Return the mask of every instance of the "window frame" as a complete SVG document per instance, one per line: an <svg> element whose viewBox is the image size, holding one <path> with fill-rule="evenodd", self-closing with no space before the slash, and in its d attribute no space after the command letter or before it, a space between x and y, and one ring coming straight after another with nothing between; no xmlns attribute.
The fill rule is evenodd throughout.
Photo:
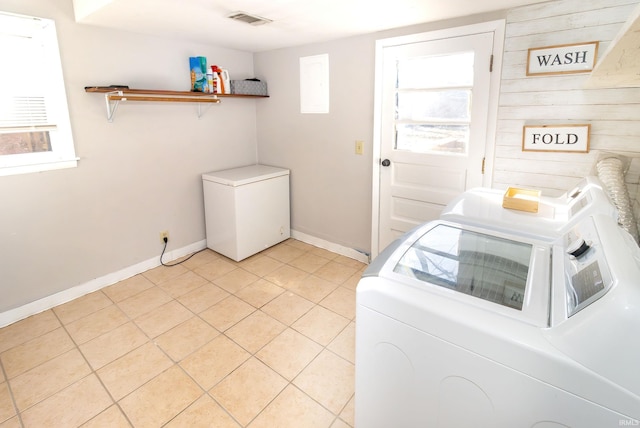
<svg viewBox="0 0 640 428"><path fill-rule="evenodd" d="M69 112L57 34L55 23L52 19L16 14L0 11L3 19L14 19L18 22L22 21L19 25L33 25L34 21L41 23L37 31L40 31L43 42L43 56L37 60L39 69L38 78L43 79L46 87L46 94L42 94L46 100L47 114L51 114L55 125L54 129L47 128L51 143L51 151L0 155L0 176L5 176L77 167L78 158L76 157ZM39 132L43 130L36 127L29 129L16 130L12 132ZM19 92L11 95L23 96Z"/></svg>

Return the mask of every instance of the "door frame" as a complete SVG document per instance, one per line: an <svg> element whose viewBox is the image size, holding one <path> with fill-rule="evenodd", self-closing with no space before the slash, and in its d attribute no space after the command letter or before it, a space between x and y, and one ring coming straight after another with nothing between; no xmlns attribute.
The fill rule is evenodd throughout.
<svg viewBox="0 0 640 428"><path fill-rule="evenodd" d="M505 32L505 19L446 29L376 40L375 55L374 113L372 151L373 155L372 176L372 218L371 241L371 258L377 256L382 249L379 246L379 230L380 194L381 130L382 98L381 94L383 69L383 52L385 48L415 43L425 42L462 36L493 32L493 68L490 78L489 107L487 121L487 140L485 154L485 172L483 178L483 186L490 187L492 181L500 88Z"/></svg>

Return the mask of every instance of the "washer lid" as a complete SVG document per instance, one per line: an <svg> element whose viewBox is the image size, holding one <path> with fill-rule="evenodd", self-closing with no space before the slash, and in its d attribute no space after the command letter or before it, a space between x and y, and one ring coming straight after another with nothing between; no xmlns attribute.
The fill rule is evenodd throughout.
<svg viewBox="0 0 640 428"><path fill-rule="evenodd" d="M391 254L383 254L387 258L377 276L387 279L400 290L406 287L422 290L426 299L432 294L444 297L458 305L461 310L466 306L474 306L496 314L506 320L510 318L540 327L549 327L549 317L551 257L551 246L543 241L458 223L437 220L422 225L403 237Z"/></svg>
<svg viewBox="0 0 640 428"><path fill-rule="evenodd" d="M439 224L420 237L404 254L394 268L396 273L438 286L522 311L528 279L533 245L469 230L446 224Z"/></svg>
<svg viewBox="0 0 640 428"><path fill-rule="evenodd" d="M257 164L248 166L225 170L208 172L202 175L203 180L217 183L233 187L240 186L259 181L270 179L289 174L289 170L281 168Z"/></svg>

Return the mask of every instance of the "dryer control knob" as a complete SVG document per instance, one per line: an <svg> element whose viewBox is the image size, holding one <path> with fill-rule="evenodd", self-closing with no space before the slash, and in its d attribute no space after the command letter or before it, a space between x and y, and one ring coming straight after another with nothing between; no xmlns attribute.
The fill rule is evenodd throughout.
<svg viewBox="0 0 640 428"><path fill-rule="evenodd" d="M578 239L578 240L570 244L567 249L567 253L577 258L583 255L590 247L584 240L585 239Z"/></svg>

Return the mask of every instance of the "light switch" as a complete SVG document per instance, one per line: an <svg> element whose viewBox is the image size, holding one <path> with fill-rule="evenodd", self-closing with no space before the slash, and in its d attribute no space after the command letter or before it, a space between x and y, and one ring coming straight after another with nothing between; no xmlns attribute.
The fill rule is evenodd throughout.
<svg viewBox="0 0 640 428"><path fill-rule="evenodd" d="M362 155L364 150L363 148L364 142L359 140L358 139L355 143L355 154Z"/></svg>

